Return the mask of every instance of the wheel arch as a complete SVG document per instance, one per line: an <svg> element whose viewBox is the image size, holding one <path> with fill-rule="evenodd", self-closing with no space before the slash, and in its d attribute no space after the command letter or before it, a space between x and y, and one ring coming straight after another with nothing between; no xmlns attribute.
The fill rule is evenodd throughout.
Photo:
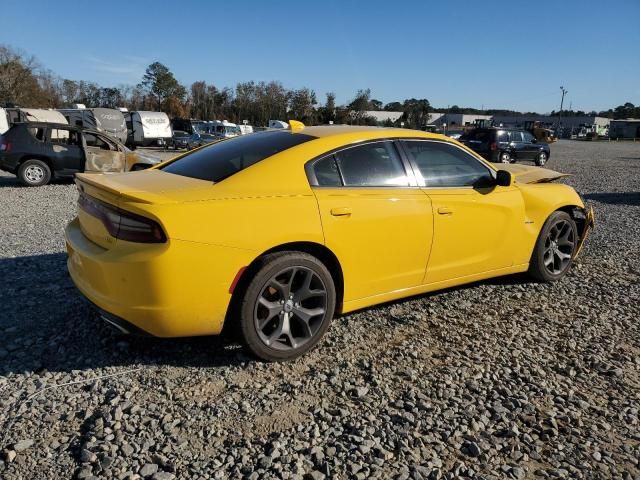
<svg viewBox="0 0 640 480"><path fill-rule="evenodd" d="M37 154L28 154L22 156L18 162L16 168L16 172L22 164L29 160L38 160L44 162L50 169L52 177L56 173L52 162L50 158L46 156Z"/></svg>
<svg viewBox="0 0 640 480"><path fill-rule="evenodd" d="M341 314L344 290L344 279L342 267L336 255L327 247L319 243L307 241L300 241L298 242L291 242L272 247L254 258L250 264L240 272L240 276L235 280L231 298L225 319L223 329L236 328L232 325L238 322L232 322L232 317L237 314L242 297L255 273L257 272L260 260L266 255L279 252L299 252L306 253L313 256L322 262L327 268L334 282L336 293L336 312Z"/></svg>

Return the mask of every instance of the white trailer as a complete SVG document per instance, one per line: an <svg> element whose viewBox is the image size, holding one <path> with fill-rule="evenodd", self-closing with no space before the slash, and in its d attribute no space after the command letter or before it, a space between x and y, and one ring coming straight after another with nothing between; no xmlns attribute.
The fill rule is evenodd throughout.
<svg viewBox="0 0 640 480"><path fill-rule="evenodd" d="M9 119L7 111L3 108L0 107L0 135L1 135L6 132L9 128Z"/></svg>
<svg viewBox="0 0 640 480"><path fill-rule="evenodd" d="M172 138L172 131L169 119L166 113L162 112L140 111L133 111L124 113L125 116L128 134L126 144L131 147L156 145L161 146L167 146Z"/></svg>
<svg viewBox="0 0 640 480"><path fill-rule="evenodd" d="M42 122L62 124L69 124L64 116L56 110L48 109L39 109L14 107L12 108L0 108L0 135L9 129L14 123L23 122ZM55 139L59 135L63 138L67 138L69 133L65 130L54 130L53 135Z"/></svg>

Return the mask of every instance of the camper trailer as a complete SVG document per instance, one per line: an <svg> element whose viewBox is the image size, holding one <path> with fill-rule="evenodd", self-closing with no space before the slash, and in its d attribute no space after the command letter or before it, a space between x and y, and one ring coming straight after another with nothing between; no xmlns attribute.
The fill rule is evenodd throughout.
<svg viewBox="0 0 640 480"><path fill-rule="evenodd" d="M169 119L166 113L162 112L140 111L124 112L128 134L126 143L130 148L134 148L138 146L150 146L154 145L163 146L168 146L172 138L172 131Z"/></svg>
<svg viewBox="0 0 640 480"><path fill-rule="evenodd" d="M9 108L0 108L0 134L6 132L14 123L21 123L44 122L62 124L66 124L67 122L63 115L56 110L44 109L37 109L13 107ZM52 138L66 138L67 133L61 130L52 132Z"/></svg>
<svg viewBox="0 0 640 480"><path fill-rule="evenodd" d="M70 109L59 109L58 111L63 114L69 124L75 126L92 129L106 133L114 137L123 143L127 141L127 129L124 117L122 112L116 109L98 108L74 108Z"/></svg>

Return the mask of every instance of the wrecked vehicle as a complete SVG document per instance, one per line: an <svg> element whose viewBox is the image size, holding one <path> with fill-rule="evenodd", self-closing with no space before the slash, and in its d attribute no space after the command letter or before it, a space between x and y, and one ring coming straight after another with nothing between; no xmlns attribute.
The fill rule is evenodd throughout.
<svg viewBox="0 0 640 480"><path fill-rule="evenodd" d="M76 127L64 124L37 122L15 124L4 135L0 136L0 169L13 174L26 186L44 186L54 178L72 177L77 172L123 172L133 170L141 170L157 164L159 160L132 152L116 139L101 132Z"/></svg>

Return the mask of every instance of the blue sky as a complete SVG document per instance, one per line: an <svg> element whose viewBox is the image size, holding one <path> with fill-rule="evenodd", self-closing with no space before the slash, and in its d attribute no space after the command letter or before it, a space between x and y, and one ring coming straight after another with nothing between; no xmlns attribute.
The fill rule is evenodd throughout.
<svg viewBox="0 0 640 480"><path fill-rule="evenodd" d="M0 42L36 56L43 65L65 78L92 80L104 86L139 83L146 66L156 60L166 64L185 86L198 79L220 86L233 86L240 81L280 80L287 88L312 87L322 102L326 91L336 91L339 103L350 101L357 89L370 87L373 97L386 102L413 97L426 98L435 106L459 105L480 108L498 107L546 112L559 107L561 84L569 90L564 106L585 110L610 108L628 101L640 104L640 0L590 1L546 0L524 1L459 0L455 2L351 0L311 2L238 0L234 1L76 1L3 0L0 9Z"/></svg>

